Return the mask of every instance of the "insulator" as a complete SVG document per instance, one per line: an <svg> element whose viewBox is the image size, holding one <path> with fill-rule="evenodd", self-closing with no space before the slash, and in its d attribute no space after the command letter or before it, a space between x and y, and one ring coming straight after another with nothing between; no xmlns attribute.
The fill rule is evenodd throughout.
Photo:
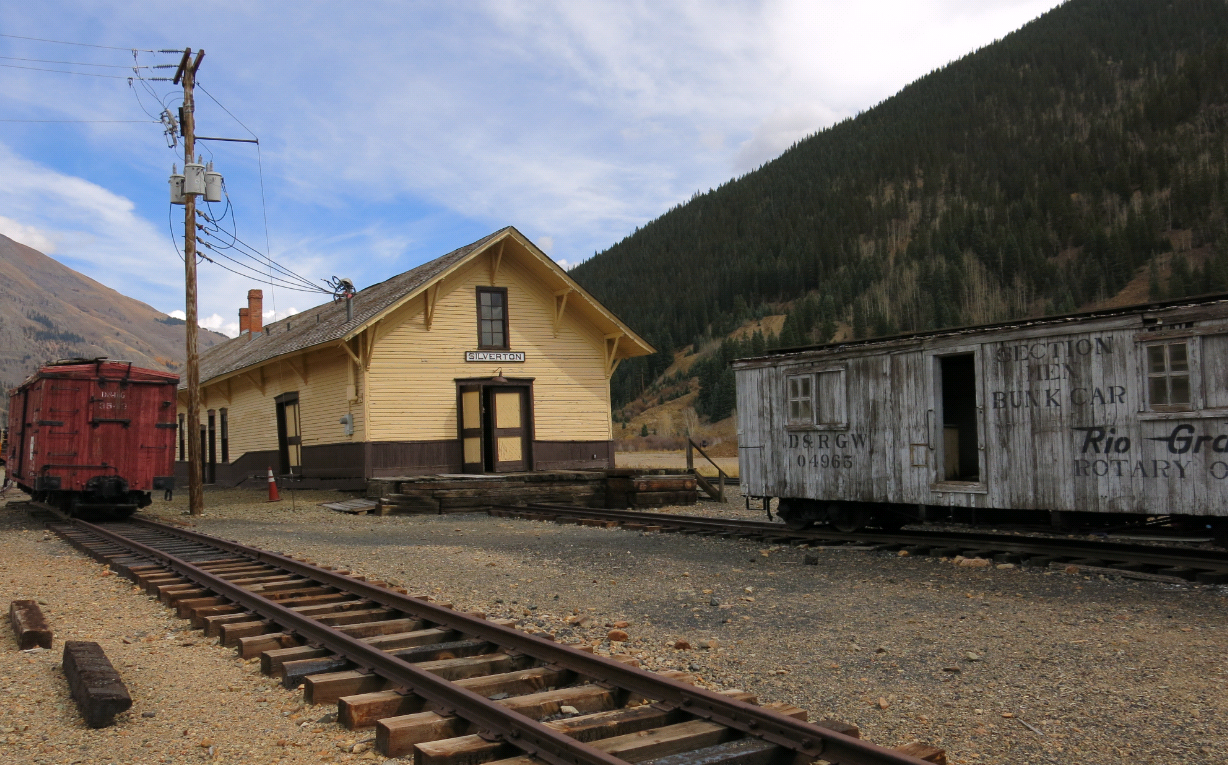
<svg viewBox="0 0 1228 765"><path fill-rule="evenodd" d="M171 204L181 205L185 204L184 190L185 176L177 171L177 166L173 164L172 169L172 173L169 178Z"/></svg>
<svg viewBox="0 0 1228 765"><path fill-rule="evenodd" d="M204 177L205 186L204 191L204 197L206 202L222 202L222 175L213 170L213 163L209 162L205 170Z"/></svg>
<svg viewBox="0 0 1228 765"><path fill-rule="evenodd" d="M199 160L194 163L186 163L184 170L184 184L183 191L185 195L192 194L198 195L205 193L204 165Z"/></svg>

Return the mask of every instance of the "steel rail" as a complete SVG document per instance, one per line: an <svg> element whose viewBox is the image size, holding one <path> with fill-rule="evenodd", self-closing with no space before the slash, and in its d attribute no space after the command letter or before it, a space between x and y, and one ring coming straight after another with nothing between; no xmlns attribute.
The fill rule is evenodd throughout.
<svg viewBox="0 0 1228 765"><path fill-rule="evenodd" d="M1166 567L1178 567L1228 573L1228 552L1128 544L1039 537L1024 538L997 534L928 531L853 533L819 530L791 530L781 524L735 519L718 519L659 513L588 508L537 503L524 506L495 505L495 509L520 514L561 514L642 524L680 527L724 533L803 540L853 542L896 545L927 545L933 547L983 548L998 552L1078 558L1119 560Z"/></svg>
<svg viewBox="0 0 1228 765"><path fill-rule="evenodd" d="M128 523L158 530L276 566L346 592L491 642L509 651L522 654L633 693L790 750L810 761L819 758L844 765L922 765L915 757L723 695L507 627L282 555L196 532L142 519L130 519ZM96 526L75 519L74 524L163 561L180 574L301 636L427 699L441 711L452 710L510 744L554 765L625 765L619 759L418 668L412 664L217 577L185 561Z"/></svg>

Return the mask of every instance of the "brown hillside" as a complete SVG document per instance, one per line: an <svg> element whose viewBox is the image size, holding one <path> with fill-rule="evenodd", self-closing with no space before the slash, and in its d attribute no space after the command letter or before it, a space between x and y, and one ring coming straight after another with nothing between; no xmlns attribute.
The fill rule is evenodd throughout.
<svg viewBox="0 0 1228 765"><path fill-rule="evenodd" d="M103 356L131 361L142 367L179 371L184 359L184 324L146 304L123 295L67 267L40 252L0 235L0 384L6 389L17 385L44 362L58 358ZM202 329L198 339L202 350L226 339L223 335Z"/></svg>

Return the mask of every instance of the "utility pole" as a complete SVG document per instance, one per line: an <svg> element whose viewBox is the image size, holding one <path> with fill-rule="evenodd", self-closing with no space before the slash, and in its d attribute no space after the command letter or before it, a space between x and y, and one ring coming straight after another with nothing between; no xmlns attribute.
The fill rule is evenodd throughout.
<svg viewBox="0 0 1228 765"><path fill-rule="evenodd" d="M203 515L203 467L200 434L200 389L198 349L198 310L196 264L196 216L195 203L197 191L189 184L185 184L185 226L184 249L186 296L186 350L188 409L186 421L188 454L189 509L191 516ZM200 165L195 161L194 98L193 92L195 76L205 53L201 49L189 66L192 50L186 48L172 83L179 84L182 79L183 103L181 110L181 130L184 140L185 177L189 175L189 167ZM199 190L203 192L203 174Z"/></svg>

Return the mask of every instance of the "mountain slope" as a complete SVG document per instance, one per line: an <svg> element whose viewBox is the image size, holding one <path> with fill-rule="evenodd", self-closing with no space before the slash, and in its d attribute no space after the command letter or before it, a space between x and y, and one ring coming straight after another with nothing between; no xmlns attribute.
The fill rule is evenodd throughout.
<svg viewBox="0 0 1228 765"><path fill-rule="evenodd" d="M664 352L622 365L613 386L616 404L628 400L670 363L674 348L725 335L743 322L810 294L807 321L787 323L779 341L786 345L826 340L824 333L844 323L859 337L1075 310L1110 301L1132 280L1149 276L1151 298L1228 289L1228 142L1228 4L1208 0L1072 0L1003 39L920 79L877 107L800 142L774 161L666 213L570 273Z"/></svg>
<svg viewBox="0 0 1228 765"><path fill-rule="evenodd" d="M178 371L184 360L184 324L143 303L123 295L63 265L40 252L0 235L0 383L6 389L16 385L43 363L56 358L101 356L132 361L140 366ZM201 329L198 340L202 350L226 339L223 335Z"/></svg>

